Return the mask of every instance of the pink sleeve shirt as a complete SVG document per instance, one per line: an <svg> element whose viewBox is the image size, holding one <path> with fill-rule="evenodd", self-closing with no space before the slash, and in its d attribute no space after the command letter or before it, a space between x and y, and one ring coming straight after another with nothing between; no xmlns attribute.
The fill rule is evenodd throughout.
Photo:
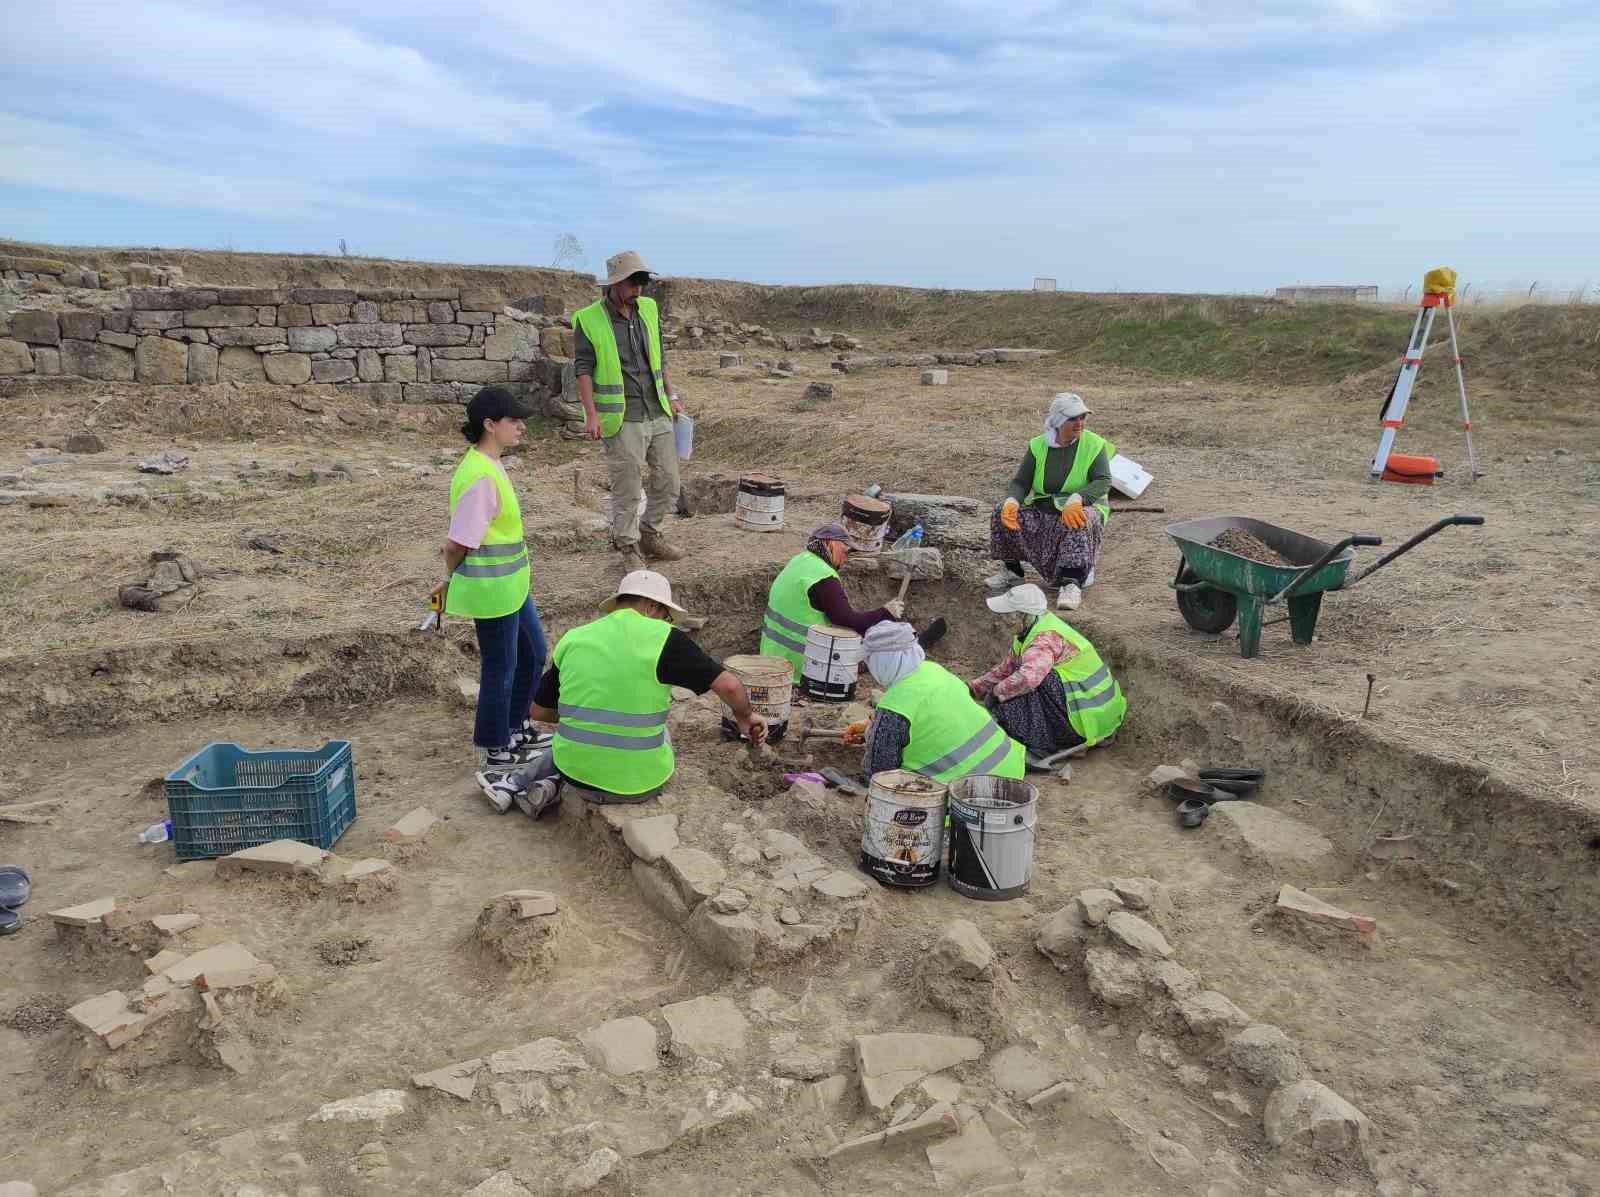
<svg viewBox="0 0 1600 1197"><path fill-rule="evenodd" d="M493 479L486 477L477 480L461 495L452 515L447 539L473 550L481 545L489 525L499 513L500 502L498 489Z"/></svg>

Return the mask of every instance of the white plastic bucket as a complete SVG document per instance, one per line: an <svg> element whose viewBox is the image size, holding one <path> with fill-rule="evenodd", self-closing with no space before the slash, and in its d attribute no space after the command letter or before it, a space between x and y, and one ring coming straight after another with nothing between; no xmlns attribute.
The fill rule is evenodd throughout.
<svg viewBox="0 0 1600 1197"><path fill-rule="evenodd" d="M808 696L830 702L846 702L852 699L856 690L863 653L863 638L852 630L818 623L807 630L800 681L802 690Z"/></svg>
<svg viewBox="0 0 1600 1197"><path fill-rule="evenodd" d="M875 773L869 781L860 862L862 869L885 885L916 889L934 884L938 877L943 849L947 786L907 769Z"/></svg>
<svg viewBox="0 0 1600 1197"><path fill-rule="evenodd" d="M740 476L736 498L735 517L736 525L745 530L759 532L780 532L784 525L785 487L781 480L764 474L754 473Z"/></svg>
<svg viewBox="0 0 1600 1197"><path fill-rule="evenodd" d="M1038 789L1025 781L986 775L962 777L950 785L949 884L958 894L982 900L1008 900L1027 892L1031 876L1037 814Z"/></svg>
<svg viewBox="0 0 1600 1197"><path fill-rule="evenodd" d="M682 461L690 460L692 455L695 423L692 417L685 414L678 414L674 421L674 435L677 458Z"/></svg>
<svg viewBox="0 0 1600 1197"><path fill-rule="evenodd" d="M768 720L769 740L774 743L782 739L790 719L793 684L793 668L786 658L751 654L740 654L724 658L722 664L743 682L749 694L752 708ZM724 703L720 727L727 738L738 739L740 733L728 707Z"/></svg>

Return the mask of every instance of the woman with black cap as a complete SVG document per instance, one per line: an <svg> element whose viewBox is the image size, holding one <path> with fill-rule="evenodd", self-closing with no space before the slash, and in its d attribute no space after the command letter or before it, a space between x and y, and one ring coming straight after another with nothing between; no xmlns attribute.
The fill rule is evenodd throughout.
<svg viewBox="0 0 1600 1197"><path fill-rule="evenodd" d="M442 551L447 576L436 589L444 613L473 618L480 651L480 685L474 732L481 766L511 769L531 755L536 733L528 720L531 698L547 656L545 635L531 595L529 562L518 500L501 463L501 454L522 441L530 409L504 387L485 387L470 401L461 433L471 445L455 472L450 487L450 527Z"/></svg>

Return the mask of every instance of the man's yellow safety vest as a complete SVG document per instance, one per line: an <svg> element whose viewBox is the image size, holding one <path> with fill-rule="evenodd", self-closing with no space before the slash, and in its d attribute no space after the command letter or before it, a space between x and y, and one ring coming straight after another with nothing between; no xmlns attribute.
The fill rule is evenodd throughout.
<svg viewBox="0 0 1600 1197"><path fill-rule="evenodd" d="M564 633L551 656L559 676L559 716L553 744L554 763L563 775L576 783L620 795L638 795L660 788L672 775L676 761L666 732L672 689L658 680L656 668L672 625L625 607Z"/></svg>
<svg viewBox="0 0 1600 1197"><path fill-rule="evenodd" d="M606 299L602 299L575 312L573 326L581 328L596 352L596 362L592 379L594 406L599 417L602 437L614 437L621 428L625 413L624 377L611 319L606 306ZM663 375L658 309L655 300L640 295L635 302L646 331L647 352L656 395L663 413L670 419L673 414Z"/></svg>

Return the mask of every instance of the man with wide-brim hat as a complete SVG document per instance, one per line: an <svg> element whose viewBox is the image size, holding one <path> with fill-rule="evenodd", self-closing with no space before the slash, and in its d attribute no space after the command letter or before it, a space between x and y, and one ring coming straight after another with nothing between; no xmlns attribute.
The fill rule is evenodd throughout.
<svg viewBox="0 0 1600 1197"><path fill-rule="evenodd" d="M682 410L667 372L657 303L640 293L656 275L636 251L628 250L607 259L601 299L577 311L573 318L576 381L589 437L602 440L608 461L612 505L610 534L624 573L645 568L646 559L675 561L684 555L662 534L662 521L677 504L679 481L673 421ZM638 507L641 492L647 497L642 517Z"/></svg>
<svg viewBox="0 0 1600 1197"><path fill-rule="evenodd" d="M627 573L597 619L568 631L558 643L531 704L532 720L556 725L550 749L524 769L502 773L483 771L476 778L487 799L503 813L513 804L536 820L559 804L564 783L570 783L591 803L642 803L655 797L674 773L675 761L667 726L674 685L702 694L711 689L728 706L742 734L755 744L764 743L768 729L765 718L753 710L744 684L671 623L674 612L681 613L667 578L648 569Z"/></svg>

